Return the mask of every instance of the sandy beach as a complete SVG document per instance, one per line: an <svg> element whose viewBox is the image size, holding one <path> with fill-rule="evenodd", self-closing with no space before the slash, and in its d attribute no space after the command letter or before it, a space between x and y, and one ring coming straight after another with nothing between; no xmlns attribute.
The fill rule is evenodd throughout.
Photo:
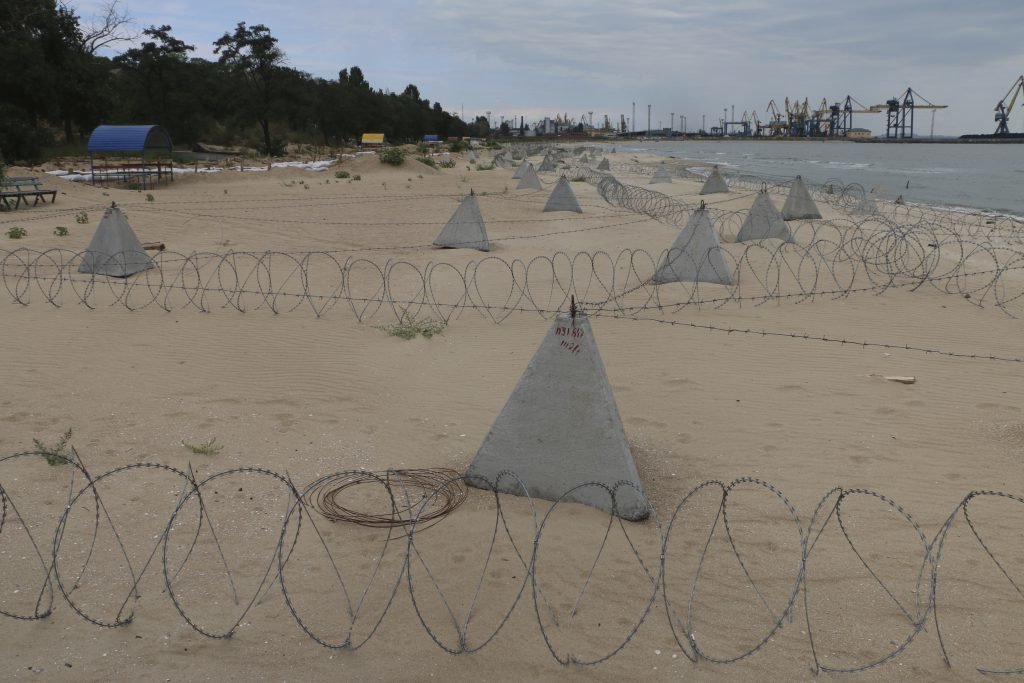
<svg viewBox="0 0 1024 683"><path fill-rule="evenodd" d="M876 273L795 249L853 225L879 231L841 206L819 202L825 221L793 221L797 242L782 268L772 254L723 243L743 277L736 297L717 285L661 285L658 308L640 282L681 227L607 202L593 182L571 182L583 214L541 211L558 175L542 172L543 191L515 190L514 167L481 170L460 154L455 169L435 169L413 160L392 168L369 156L343 160L324 173L292 169L189 175L141 192L47 178L57 202L0 214L2 233L15 224L28 232L20 241L0 235L6 289L0 289L0 345L5 351L0 398L0 457L33 450L33 439L53 445L66 430L91 477L135 463L167 465L117 471L82 493L82 474L34 455L0 461L5 517L0 532L0 611L25 616L53 607L44 620L0 618L8 680L681 680L811 680L816 666L853 669L898 651L890 660L857 675L818 674L818 679L951 681L988 678L977 670L1022 668L1023 605L1017 590L1024 565L1019 499L982 495L952 522L943 544L934 604L928 546L972 490L1024 495L1020 368L1019 359L1021 322L994 304L990 290L965 298L959 290L988 267L988 251L935 250L971 267L936 286L901 278L882 288ZM404 529L373 529L296 515L289 491L335 471L428 468L466 469L565 299L568 276L590 321L654 518L622 524L589 507L529 499L469 489L465 503L409 542ZM72 252L83 251L110 201L121 207L140 240L165 244L156 269L124 281L86 278L54 288L46 276ZM617 181L742 217L756 198L756 189L700 197L700 181L678 177L686 162L620 152L607 155ZM492 251L440 250L430 244L471 189L480 203ZM405 341L386 332L403 314L437 320L448 317L440 334ZM78 609L97 621L132 621L107 629L86 621L47 578L56 536L59 578ZM683 498L703 481L730 482L751 477L730 490L725 531L714 485ZM815 509L836 486L846 490L842 524ZM247 467L203 485L204 516L181 473L204 477ZM387 508L381 487L363 487L351 504ZM692 663L693 644L669 626L688 620L705 659ZM38 274L19 276L15 249L31 250ZM663 163L675 173L672 184L649 185L650 170ZM1009 268L998 285L1004 293L1022 290L1024 277ZM356 651L321 647L296 621L324 640L361 645ZM1018 245L988 240L1004 265ZM185 447L215 440L221 451L203 456ZM632 271L620 260L624 249L636 252ZM166 592L165 571L174 576L174 601ZM801 577L804 540L813 548ZM530 297L515 290L527 274Z"/></svg>

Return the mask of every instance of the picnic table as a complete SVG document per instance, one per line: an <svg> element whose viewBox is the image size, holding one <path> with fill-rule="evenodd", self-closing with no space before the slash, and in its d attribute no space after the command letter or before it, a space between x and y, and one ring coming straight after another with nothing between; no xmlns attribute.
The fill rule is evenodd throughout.
<svg viewBox="0 0 1024 683"><path fill-rule="evenodd" d="M14 200L13 208L17 209L23 201L27 207L30 198L34 200L33 205L37 205L42 199L43 203L48 195L51 199L51 203L55 203L57 191L50 189L44 189L39 177L17 176L13 176L0 179L0 201L10 209L12 200Z"/></svg>

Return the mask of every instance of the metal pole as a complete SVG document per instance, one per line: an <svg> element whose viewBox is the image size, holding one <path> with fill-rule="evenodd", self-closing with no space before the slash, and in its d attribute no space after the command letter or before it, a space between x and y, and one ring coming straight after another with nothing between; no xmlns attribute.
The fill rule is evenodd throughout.
<svg viewBox="0 0 1024 683"><path fill-rule="evenodd" d="M632 124L632 136L635 137L635 102L636 101L632 102L632 120L631 118Z"/></svg>
<svg viewBox="0 0 1024 683"><path fill-rule="evenodd" d="M674 130L674 119L675 115L673 111L670 114L670 133L676 132Z"/></svg>
<svg viewBox="0 0 1024 683"><path fill-rule="evenodd" d="M651 106L649 103L647 106L648 110L647 133L647 137L651 137Z"/></svg>

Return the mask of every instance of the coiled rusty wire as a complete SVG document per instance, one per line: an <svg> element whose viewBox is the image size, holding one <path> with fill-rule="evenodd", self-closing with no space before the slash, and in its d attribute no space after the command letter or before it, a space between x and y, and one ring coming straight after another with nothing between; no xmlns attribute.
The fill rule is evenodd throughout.
<svg viewBox="0 0 1024 683"><path fill-rule="evenodd" d="M323 476L309 485L302 494L304 504L332 522L348 522L372 528L388 528L408 526L418 519L419 528L432 525L461 505L466 499L466 488L460 473L446 468L392 469L379 472L349 470ZM366 485L383 486L390 501L389 510L357 510L351 501L353 488ZM429 500L426 508L421 510Z"/></svg>

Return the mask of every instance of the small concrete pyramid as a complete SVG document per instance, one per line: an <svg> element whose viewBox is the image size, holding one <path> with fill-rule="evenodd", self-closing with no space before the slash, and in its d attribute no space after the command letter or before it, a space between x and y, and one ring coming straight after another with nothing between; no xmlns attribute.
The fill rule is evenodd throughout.
<svg viewBox="0 0 1024 683"><path fill-rule="evenodd" d="M611 488L621 481L631 482L636 488L621 485L616 491L616 513L627 520L643 520L650 514L650 507L643 493L618 409L586 315L558 314L496 420L466 473L466 482L473 486L515 494L521 494L520 480L531 496L547 500L556 500L575 486L590 482L599 482ZM596 487L583 487L564 499L613 512L608 494ZM498 475L508 469L519 478L504 477L498 482Z"/></svg>
<svg viewBox="0 0 1024 683"><path fill-rule="evenodd" d="M783 219L782 215L773 204L767 191L763 189L757 196L736 237L736 242L741 242L768 239L779 239L790 244L795 241L789 228Z"/></svg>
<svg viewBox="0 0 1024 683"><path fill-rule="evenodd" d="M541 183L531 163L529 164L523 173L516 189L534 189L539 190L544 188Z"/></svg>
<svg viewBox="0 0 1024 683"><path fill-rule="evenodd" d="M659 284L674 282L706 282L716 284L729 285L733 283L731 272L725 261L719 241L712 224L709 213L702 204L692 215L666 254L662 262L652 278L652 283Z"/></svg>
<svg viewBox="0 0 1024 683"><path fill-rule="evenodd" d="M540 172L548 172L556 170L554 164L549 156L545 156L537 170Z"/></svg>
<svg viewBox="0 0 1024 683"><path fill-rule="evenodd" d="M610 171L610 164L607 158L602 158L601 162L597 165L597 170Z"/></svg>
<svg viewBox="0 0 1024 683"><path fill-rule="evenodd" d="M582 164L588 164L590 160L589 159L588 155L585 153L580 156L579 163Z"/></svg>
<svg viewBox="0 0 1024 683"><path fill-rule="evenodd" d="M472 193L463 200L434 242L434 246L446 248L465 248L489 251L489 244L486 231L481 212L476 196Z"/></svg>
<svg viewBox="0 0 1024 683"><path fill-rule="evenodd" d="M512 176L512 179L521 179L526 171L530 165L527 161L523 160Z"/></svg>
<svg viewBox="0 0 1024 683"><path fill-rule="evenodd" d="M156 267L153 263L119 207L112 203L111 207L107 208L82 259L78 272L120 277L124 277Z"/></svg>
<svg viewBox="0 0 1024 683"><path fill-rule="evenodd" d="M701 195L717 193L728 193L729 189L724 179L719 172L718 167L714 166L711 172L699 193Z"/></svg>
<svg viewBox="0 0 1024 683"><path fill-rule="evenodd" d="M816 205L803 182L799 174L794 180L781 212L784 220L809 219L818 219L822 217Z"/></svg>
<svg viewBox="0 0 1024 683"><path fill-rule="evenodd" d="M648 184L671 183L672 181L671 176L664 167L659 167L652 176L652 177Z"/></svg>
<svg viewBox="0 0 1024 683"><path fill-rule="evenodd" d="M545 212L570 211L578 213L583 212L573 191L569 182L565 176L561 176L553 189L543 210Z"/></svg>

